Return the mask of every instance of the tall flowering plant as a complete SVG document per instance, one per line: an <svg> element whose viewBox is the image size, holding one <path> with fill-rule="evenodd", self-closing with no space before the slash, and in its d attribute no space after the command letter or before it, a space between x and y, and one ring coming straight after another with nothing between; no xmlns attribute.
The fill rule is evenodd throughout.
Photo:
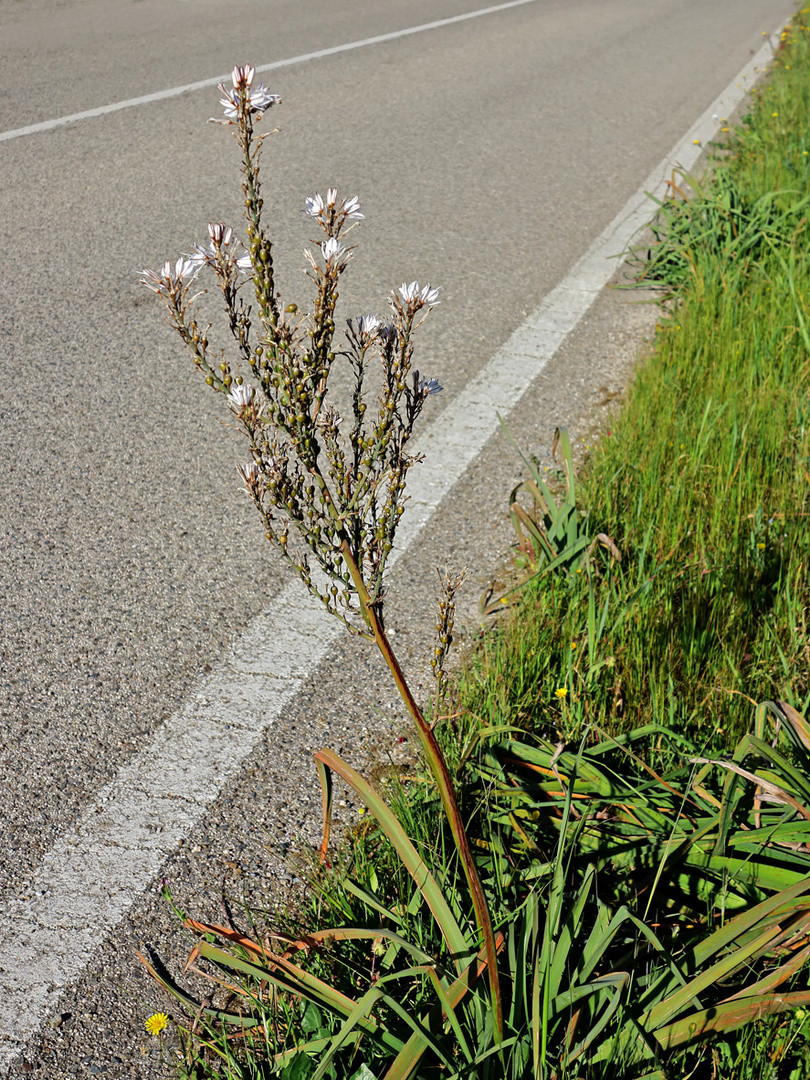
<svg viewBox="0 0 810 1080"><path fill-rule="evenodd" d="M256 122L281 100L255 81L255 69L234 67L231 86L220 85L224 115L213 120L231 129L240 149L247 241L241 245L231 227L216 222L208 226L209 241L156 271L144 270L141 281L164 302L169 318L210 388L223 395L249 446L249 459L238 471L261 516L266 535L314 595L354 633L377 642L417 730L467 877L480 937L480 964L488 970L496 1040L502 1037L502 1012L496 946L490 916L448 769L432 729L412 695L384 629L385 570L404 509L407 473L418 459L408 451L413 431L427 399L441 391L439 380L421 375L413 363L415 331L440 298L432 284L404 283L390 295L390 315L384 320L372 314L347 319L344 338L337 345L335 316L341 279L355 250L346 240L363 216L357 197L341 198L334 187L305 199L304 212L323 234L318 247L304 252L314 297L309 311L281 300L274 273L273 244L263 223L259 162L266 134L255 134ZM235 363L214 351L194 305L203 273L213 275L222 294L236 353ZM349 363L353 386L350 414L342 417L328 397L330 375L337 359ZM439 620L437 676L451 636L454 582L448 582ZM318 753L327 809L330 770L357 784L357 774L330 750ZM370 372L376 367L378 393L369 392ZM457 935L446 942L451 953L460 949Z"/></svg>

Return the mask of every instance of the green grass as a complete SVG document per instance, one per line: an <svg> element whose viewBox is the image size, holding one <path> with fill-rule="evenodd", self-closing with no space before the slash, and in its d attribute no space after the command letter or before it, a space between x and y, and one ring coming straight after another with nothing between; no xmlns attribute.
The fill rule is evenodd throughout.
<svg viewBox="0 0 810 1080"><path fill-rule="evenodd" d="M591 535L607 533L621 553L621 564L600 551L576 573L541 573L525 587L512 616L482 646L460 688L460 706L487 724L516 723L528 730L576 732L587 722L611 732L627 731L655 720L718 748L740 737L749 727L753 702L780 697L803 711L808 701L808 553L810 549L810 336L807 198L810 193L810 166L804 154L810 111L807 31L801 18L785 60L758 98L747 123L732 140L733 155L719 154L714 176L663 209L647 273L666 287L670 299L662 313L652 354L640 370L619 417L614 417L579 478L578 502ZM554 692L561 687L569 691L562 705Z"/></svg>

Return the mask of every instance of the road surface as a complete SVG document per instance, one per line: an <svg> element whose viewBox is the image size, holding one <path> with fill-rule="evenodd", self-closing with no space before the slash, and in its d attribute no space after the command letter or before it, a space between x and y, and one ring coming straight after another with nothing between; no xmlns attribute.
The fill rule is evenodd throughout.
<svg viewBox="0 0 810 1080"><path fill-rule="evenodd" d="M13 1076L159 1076L162 1066L142 1019L164 1003L138 972L131 953L143 942L174 961L183 945L155 893L164 876L185 908L218 916L220 891L264 893L282 904L296 874L282 857L317 834L317 799L309 753L324 741L357 760L404 752L399 718L375 658L313 625L292 665L297 683L274 712L262 695L279 671L250 672L230 646L243 631L255 648L280 639L290 581L266 544L234 470L244 455L216 399L195 376L136 274L204 240L208 220L238 222L240 203L235 147L225 130L204 122L219 110L214 80L240 61L263 65L296 59L261 76L282 98L264 160L265 197L277 237L277 266L285 300L302 299L302 250L313 235L302 212L304 197L331 185L360 198L365 216L346 287L345 315L384 310L390 288L413 279L442 286L442 302L423 329L419 365L447 388L425 420L439 420L600 235L656 166L794 9L787 0L534 0L485 8L479 0L379 1L269 0L1 0L0 211L6 238L0 288L0 451L8 479L0 510L0 897L8 917L0 939L0 997L11 1005L0 1026L0 1064ZM148 758L167 774L195 760L195 729L182 720L235 673L250 690L251 737L231 740L229 714L216 713L222 736L221 780L200 799L206 814L167 800L152 823L154 867L146 886L136 876L123 918L105 906L105 880L90 883L101 914L91 930L72 924L76 909L55 873L65 844L121 824L117 792ZM502 511L520 465L487 429L484 452L470 464L392 573L393 622L406 664L421 686L435 565L470 565L474 591L483 587L509 542ZM556 424L578 424L622 385L652 315L619 303L603 296L514 411L510 424L528 450L546 453ZM19 974L55 942L52 976L28 986ZM179 759L160 759L161 732L180 728L188 735ZM28 918L49 905L47 936ZM174 96L159 93L207 81L209 85ZM122 103L100 115L48 124ZM119 865L125 881L130 871L124 844ZM71 934L82 962L71 969Z"/></svg>

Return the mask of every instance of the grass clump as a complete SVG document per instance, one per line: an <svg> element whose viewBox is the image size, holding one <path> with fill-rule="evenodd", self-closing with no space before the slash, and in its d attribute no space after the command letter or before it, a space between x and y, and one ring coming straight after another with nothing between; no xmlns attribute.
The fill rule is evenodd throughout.
<svg viewBox="0 0 810 1080"><path fill-rule="evenodd" d="M530 729L576 731L585 722L619 733L656 720L718 748L742 736L749 726L753 701L779 697L804 710L808 700L808 581L810 462L810 342L806 298L810 293L806 211L810 189L810 166L805 165L808 42L802 15L780 65L731 145L732 151L704 181L685 182L661 208L644 280L659 283L667 297L650 359L640 368L620 415L614 418L579 480L579 505L589 534L606 533L617 549L611 556L602 549L574 573L540 573L525 589L513 621L484 646L462 691L463 706L490 723L498 718ZM554 691L567 688L562 706Z"/></svg>

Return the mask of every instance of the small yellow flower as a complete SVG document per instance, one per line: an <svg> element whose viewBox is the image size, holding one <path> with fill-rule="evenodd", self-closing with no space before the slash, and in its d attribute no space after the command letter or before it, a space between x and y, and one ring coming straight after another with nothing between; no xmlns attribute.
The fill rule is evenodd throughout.
<svg viewBox="0 0 810 1080"><path fill-rule="evenodd" d="M576 641L572 641L571 645L571 649L574 650L578 647L578 642Z"/></svg>
<svg viewBox="0 0 810 1080"><path fill-rule="evenodd" d="M759 543L756 545L759 550L764 550L767 544L763 543Z"/></svg>
<svg viewBox="0 0 810 1080"><path fill-rule="evenodd" d="M696 138L696 139L693 140L693 144L696 145L701 145L701 140Z"/></svg>
<svg viewBox="0 0 810 1080"><path fill-rule="evenodd" d="M561 701L565 699L568 693L567 688L561 687L563 688L558 688L555 692L555 696Z"/></svg>
<svg viewBox="0 0 810 1080"><path fill-rule="evenodd" d="M721 132L728 132L730 129L727 127L722 127L721 130Z"/></svg>
<svg viewBox="0 0 810 1080"><path fill-rule="evenodd" d="M773 112L772 114L772 118L777 118L779 114L777 113L779 112Z"/></svg>
<svg viewBox="0 0 810 1080"><path fill-rule="evenodd" d="M146 1019L144 1026L147 1032L154 1036L158 1036L166 1027L169 1021L167 1015L163 1013L155 1013Z"/></svg>

